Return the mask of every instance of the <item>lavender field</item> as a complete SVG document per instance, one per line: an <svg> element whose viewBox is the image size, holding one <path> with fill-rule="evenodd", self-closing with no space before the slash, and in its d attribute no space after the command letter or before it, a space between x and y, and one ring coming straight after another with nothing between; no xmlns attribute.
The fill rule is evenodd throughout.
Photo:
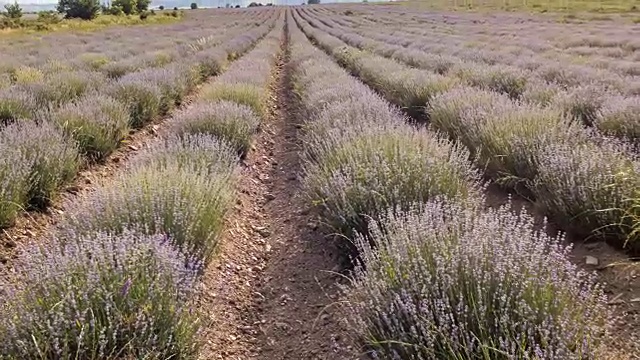
<svg viewBox="0 0 640 360"><path fill-rule="evenodd" d="M484 359L640 359L640 267L636 261L640 248L640 24L603 20L563 22L548 14L419 11L395 5L342 4L191 11L173 24L105 28L95 32L61 32L0 38L0 340L0 359Z"/></svg>

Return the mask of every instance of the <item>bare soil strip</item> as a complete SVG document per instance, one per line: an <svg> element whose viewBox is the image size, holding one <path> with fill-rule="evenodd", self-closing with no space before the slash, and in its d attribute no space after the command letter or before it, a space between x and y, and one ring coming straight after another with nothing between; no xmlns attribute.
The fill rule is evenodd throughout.
<svg viewBox="0 0 640 360"><path fill-rule="evenodd" d="M217 258L207 271L198 301L205 322L203 359L330 359L335 360L355 358L347 342L336 306L332 306L338 299L336 283L341 277L335 273L341 270L342 259L330 240L318 232L314 214L300 197L298 142L296 121L293 114L288 64L288 36L284 36L274 75L269 117L262 125L256 141L243 166L239 188L240 195L235 212L231 217Z"/></svg>

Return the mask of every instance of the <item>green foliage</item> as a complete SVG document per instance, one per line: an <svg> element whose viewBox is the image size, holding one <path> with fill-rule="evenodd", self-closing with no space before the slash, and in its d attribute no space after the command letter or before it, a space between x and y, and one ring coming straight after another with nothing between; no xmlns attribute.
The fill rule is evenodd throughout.
<svg viewBox="0 0 640 360"><path fill-rule="evenodd" d="M125 14L122 7L113 5L111 6L103 6L102 11L103 14L108 15L121 16Z"/></svg>
<svg viewBox="0 0 640 360"><path fill-rule="evenodd" d="M138 0L114 0L112 3L112 7L120 8L124 14L129 15L136 13L138 4Z"/></svg>
<svg viewBox="0 0 640 360"><path fill-rule="evenodd" d="M149 6L151 2L151 0L137 0L136 7L136 11L141 14L146 12L149 8Z"/></svg>
<svg viewBox="0 0 640 360"><path fill-rule="evenodd" d="M307 4L311 5L312 4L320 4L320 0L308 0Z"/></svg>
<svg viewBox="0 0 640 360"><path fill-rule="evenodd" d="M159 8L159 10L163 10L166 8L162 5L160 5Z"/></svg>
<svg viewBox="0 0 640 360"><path fill-rule="evenodd" d="M193 2L192 4L191 2L190 8L193 10L198 8L198 7L197 3Z"/></svg>
<svg viewBox="0 0 640 360"><path fill-rule="evenodd" d="M56 12L52 11L41 11L39 12L38 13L38 21L48 24L55 24L60 23L61 19Z"/></svg>
<svg viewBox="0 0 640 360"><path fill-rule="evenodd" d="M100 11L100 5L99 0L59 0L57 11L65 14L65 18L77 18L85 20L89 20L93 19L97 17Z"/></svg>
<svg viewBox="0 0 640 360"><path fill-rule="evenodd" d="M18 19L22 17L23 13L22 14L22 9L19 4L16 2L13 4L5 4L4 9L5 7L6 13L4 13L4 17L5 16L12 19Z"/></svg>

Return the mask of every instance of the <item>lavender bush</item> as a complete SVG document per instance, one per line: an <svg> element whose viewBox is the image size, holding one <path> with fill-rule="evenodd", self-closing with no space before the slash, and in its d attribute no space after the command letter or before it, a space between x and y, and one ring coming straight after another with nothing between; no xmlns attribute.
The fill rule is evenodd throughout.
<svg viewBox="0 0 640 360"><path fill-rule="evenodd" d="M205 133L187 134L182 136L172 135L162 141L155 143L133 159L131 164L132 168L148 167L160 169L178 169L186 171L201 172L223 176L231 176L237 165L237 158L235 150L226 141Z"/></svg>
<svg viewBox="0 0 640 360"><path fill-rule="evenodd" d="M152 82L146 81L140 81L124 78L111 85L107 91L107 94L120 101L126 105L129 111L130 117L130 126L133 128L140 128L160 114L162 103L162 93L158 85Z"/></svg>
<svg viewBox="0 0 640 360"><path fill-rule="evenodd" d="M177 115L173 127L172 132L182 136L189 134L209 134L217 137L229 143L239 155L244 156L249 149L252 135L256 132L260 122L260 120L249 106L225 100L214 102L200 102L195 104L185 111Z"/></svg>
<svg viewBox="0 0 640 360"><path fill-rule="evenodd" d="M96 94L91 94L75 102L69 103L60 108L52 115L52 119L65 133L76 141L81 153L90 160L100 160L107 156L119 146L120 142L127 134L129 130L129 113L127 107L120 102L112 98Z"/></svg>
<svg viewBox="0 0 640 360"><path fill-rule="evenodd" d="M315 162L322 159L324 153L359 136L364 133L385 132L406 126L404 119L397 109L393 108L373 92L362 92L357 96L349 97L326 105L323 110L319 112L313 117L307 118L303 125L302 141L304 145L303 157L306 161ZM309 97L318 99L315 93L308 93Z"/></svg>
<svg viewBox="0 0 640 360"><path fill-rule="evenodd" d="M200 99L203 101L217 102L215 101L230 101L241 105L245 105L251 108L259 117L263 117L267 115L266 102L266 93L265 89L254 85L242 83L229 83L212 83L204 86L200 94Z"/></svg>
<svg viewBox="0 0 640 360"><path fill-rule="evenodd" d="M352 229L366 233L367 225L365 219L369 217L376 219L390 208L396 211L407 209L413 203L426 201L437 196L442 196L452 199L473 202L477 199L480 189L477 179L477 174L468 161L468 153L444 140L425 132L406 127L387 132L365 131L361 135L325 151L315 164L305 164L306 177L304 183L308 197L314 202L322 206L324 219L337 230L349 234Z"/></svg>
<svg viewBox="0 0 640 360"><path fill-rule="evenodd" d="M596 117L594 123L595 127L606 134L615 136L625 138L631 141L638 141L640 138L640 97L631 97L613 96L606 100Z"/></svg>
<svg viewBox="0 0 640 360"><path fill-rule="evenodd" d="M13 147L11 143L0 142L0 173L0 228L4 228L13 224L19 212L25 208L28 200L29 186L29 176L33 167L34 159L27 157L25 153L21 152Z"/></svg>
<svg viewBox="0 0 640 360"><path fill-rule="evenodd" d="M19 287L10 289L7 295L0 294L0 303L4 310L0 315L0 353L3 359L105 359L110 358L183 359L194 358L197 352L196 334L199 326L195 315L191 313L186 297L191 291L202 265L197 260L187 257L174 249L165 235L145 236L126 231L118 237L100 233L66 239L57 239L46 247L33 247L25 251L19 263L22 277Z"/></svg>
<svg viewBox="0 0 640 360"><path fill-rule="evenodd" d="M467 87L457 87L435 97L431 102L427 110L430 115L430 126L436 130L440 131L448 135L451 139L459 141L467 147L472 153L476 153L480 144L477 143L476 137L479 129L484 123L480 120L482 115L489 116L494 108L508 108L513 104L507 96L490 91ZM475 114L474 118L465 122L465 115Z"/></svg>
<svg viewBox="0 0 640 360"><path fill-rule="evenodd" d="M571 89L558 95L551 105L560 109L567 115L589 126L593 125L604 103L606 91L600 88L593 86L584 86Z"/></svg>
<svg viewBox="0 0 640 360"><path fill-rule="evenodd" d="M12 88L8 88L0 91L0 126L6 125L15 121L18 119L27 119L33 117L34 112L37 108L35 99L32 94L22 89Z"/></svg>
<svg viewBox="0 0 640 360"><path fill-rule="evenodd" d="M19 153L19 159L27 159L30 166L28 180L28 192L27 199L31 205L40 208L46 206L56 194L60 187L72 179L76 174L79 168L80 162L78 151L75 143L69 142L61 132L51 124L47 123L37 124L31 121L19 121L6 127L0 134L0 147L10 148Z"/></svg>
<svg viewBox="0 0 640 360"><path fill-rule="evenodd" d="M106 83L103 76L97 72L77 71L69 71L54 74L48 77L42 82L29 85L27 87L34 95L39 106L49 106L57 107L77 99L90 90L96 90Z"/></svg>
<svg viewBox="0 0 640 360"><path fill-rule="evenodd" d="M195 84L196 80L190 72L183 72L177 67L166 67L164 68L150 68L123 76L120 81L130 83L138 83L149 84L158 88L161 93L160 101L159 114L166 114L176 106L176 104L180 104L183 98L187 93Z"/></svg>
<svg viewBox="0 0 640 360"><path fill-rule="evenodd" d="M420 213L391 214L381 227L374 227L372 231L377 247L373 250L366 239L359 237L357 243L366 268L356 269L357 278L346 290L346 310L352 330L366 345L373 358L386 359L576 359L597 358L598 347L608 327L606 299L601 288L595 284L595 276L582 271L568 260L570 249L563 246L563 237L552 237L534 230L534 219L524 212L517 216L509 206L481 213L466 207L437 201L423 205Z"/></svg>
<svg viewBox="0 0 640 360"><path fill-rule="evenodd" d="M521 70L513 68L501 66L472 66L469 64L462 63L451 69L449 74L454 74L470 85L484 89L494 91L505 94L514 99L518 99L522 94L526 88L527 80L530 75Z"/></svg>
<svg viewBox="0 0 640 360"><path fill-rule="evenodd" d="M548 106L554 101L556 96L562 92L562 88L557 85L548 83L539 79L534 78L526 83L524 90L520 99L524 102L541 106Z"/></svg>
<svg viewBox="0 0 640 360"><path fill-rule="evenodd" d="M628 241L627 246L634 248L638 246L637 239L627 239L633 225L625 222L632 219L623 217L632 210L632 202L640 185L640 162L629 157L626 148L614 142L609 141L598 146L592 142L577 145L560 143L551 145L537 156L540 162L539 173L534 184L533 190L539 205L557 222L586 235L610 236L614 239Z"/></svg>
<svg viewBox="0 0 640 360"><path fill-rule="evenodd" d="M233 199L233 194L228 175L191 171L172 166L160 169L152 166L133 170L111 185L97 190L91 197L70 206L65 220L61 225L61 230L67 234L72 233L88 234L99 231L115 234L119 234L129 228L146 234L167 234L175 245L187 253L208 261L214 252L223 224L223 219Z"/></svg>

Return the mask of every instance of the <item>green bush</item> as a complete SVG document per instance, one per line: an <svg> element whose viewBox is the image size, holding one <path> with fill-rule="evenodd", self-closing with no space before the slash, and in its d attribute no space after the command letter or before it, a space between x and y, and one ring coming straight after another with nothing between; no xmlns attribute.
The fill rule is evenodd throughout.
<svg viewBox="0 0 640 360"><path fill-rule="evenodd" d="M6 12L3 15L11 19L19 19L22 17L23 13L22 14L22 9L19 4L16 2L13 4L5 4L4 7Z"/></svg>
<svg viewBox="0 0 640 360"><path fill-rule="evenodd" d="M131 15L136 13L137 12L137 8L138 0L114 0L112 3L112 7L122 9L122 12L127 15Z"/></svg>
<svg viewBox="0 0 640 360"><path fill-rule="evenodd" d="M193 2L195 3L191 3L190 8L193 10L197 9L198 7L197 3Z"/></svg>
<svg viewBox="0 0 640 360"><path fill-rule="evenodd" d="M55 24L60 23L61 19L56 12L52 11L41 11L39 12L38 13L38 21L47 24Z"/></svg>
<svg viewBox="0 0 640 360"><path fill-rule="evenodd" d="M61 13L65 14L65 18L79 18L85 20L89 20L93 19L97 17L100 11L100 5L99 0L59 0L57 11Z"/></svg>
<svg viewBox="0 0 640 360"><path fill-rule="evenodd" d="M137 0L136 7L136 11L140 14L145 13L149 10L149 6L151 2L151 0Z"/></svg>
<svg viewBox="0 0 640 360"><path fill-rule="evenodd" d="M21 66L12 70L11 75L12 81L16 84L31 84L35 83L40 82L44 79L44 73L39 69L27 66Z"/></svg>
<svg viewBox="0 0 640 360"><path fill-rule="evenodd" d="M557 143L540 150L538 157L540 162L538 174L533 189L538 204L558 225L574 230L576 234L587 236L597 236L619 241L636 251L640 249L640 233L636 233L630 238L637 220L638 210L634 200L638 195L637 191L640 187L640 165L629 156L629 149L607 139L607 143L601 144L586 142L578 145L569 143Z"/></svg>

